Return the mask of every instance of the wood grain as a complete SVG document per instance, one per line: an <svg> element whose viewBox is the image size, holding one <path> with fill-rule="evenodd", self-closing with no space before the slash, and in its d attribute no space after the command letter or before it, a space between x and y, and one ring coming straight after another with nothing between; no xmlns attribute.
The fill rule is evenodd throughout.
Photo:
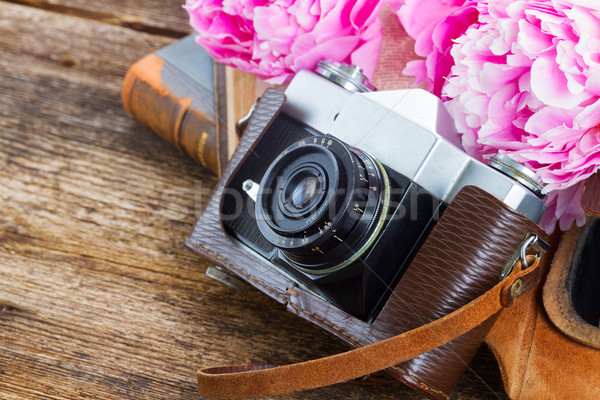
<svg viewBox="0 0 600 400"><path fill-rule="evenodd" d="M105 23L128 27L134 30L174 37L183 37L192 31L189 25L188 16L182 6L186 0L147 0L143 1L135 0L7 0L8 2L26 5L66 15L71 15L99 21Z"/></svg>
<svg viewBox="0 0 600 400"><path fill-rule="evenodd" d="M212 282L204 274L207 263L189 251L182 244L216 180L124 113L119 100L120 82L130 64L151 50L172 42L170 38L142 33L113 25L0 1L0 198L0 399L196 399L195 370L202 365L299 361L343 351L344 347L311 325L285 312L283 308L254 290L235 292ZM378 387L344 384L279 398L294 399L420 399L424 397L404 387ZM498 398L492 392L502 392L497 368L489 353L483 353L464 377L454 397L458 399ZM145 3L129 1L131 7Z"/></svg>
<svg viewBox="0 0 600 400"><path fill-rule="evenodd" d="M239 120L246 116L258 97L256 94L256 77L244 72L235 69L231 67L226 67L226 90L227 112L228 157L231 158L239 142L236 130L236 125Z"/></svg>

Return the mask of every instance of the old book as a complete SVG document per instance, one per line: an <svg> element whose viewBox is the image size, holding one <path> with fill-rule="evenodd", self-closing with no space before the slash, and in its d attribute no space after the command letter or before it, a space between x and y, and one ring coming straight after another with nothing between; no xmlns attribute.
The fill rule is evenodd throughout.
<svg viewBox="0 0 600 400"><path fill-rule="evenodd" d="M149 127L160 136L196 160L207 169L220 176L223 168L236 147L238 140L235 129L236 122L248 112L255 100L255 78L251 76L216 63L200 45L196 44L192 34L154 53L149 54L131 66L124 79L121 95L125 110L143 124Z"/></svg>

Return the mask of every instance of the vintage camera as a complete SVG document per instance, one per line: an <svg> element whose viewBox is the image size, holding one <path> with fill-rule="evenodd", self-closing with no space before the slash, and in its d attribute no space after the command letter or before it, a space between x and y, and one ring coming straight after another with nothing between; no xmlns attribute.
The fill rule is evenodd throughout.
<svg viewBox="0 0 600 400"><path fill-rule="evenodd" d="M458 191L468 185L478 186L537 223L545 211L540 185L532 172L504 156L495 157L486 165L470 157L457 147L458 138L452 119L436 97L420 89L375 92L358 68L322 61L315 73L304 71L298 73L286 90L287 104L258 142L248 154L224 190L221 217L226 233L247 251L259 255L264 261L301 285L363 321L373 322L422 244Z"/></svg>

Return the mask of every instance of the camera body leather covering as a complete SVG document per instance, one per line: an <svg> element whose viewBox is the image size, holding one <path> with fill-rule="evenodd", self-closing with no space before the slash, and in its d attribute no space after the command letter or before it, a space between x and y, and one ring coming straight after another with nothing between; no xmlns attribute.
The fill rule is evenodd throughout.
<svg viewBox="0 0 600 400"><path fill-rule="evenodd" d="M342 311L335 306L302 287L259 257L253 255L234 241L225 233L220 217L224 189L246 156L285 104L285 94L275 89L268 89L259 102L237 149L216 186L207 206L186 243L189 247L218 264L285 306L291 312L313 323L353 347L359 347L391 337L438 319L463 306L484 293L498 283L500 272L528 233L534 233L543 241L548 241L545 232L535 223L478 187L467 186L460 190L420 249L375 321L369 324ZM477 328L447 344L388 370L394 377L434 399L447 399L467 365L476 352L493 322L493 318Z"/></svg>

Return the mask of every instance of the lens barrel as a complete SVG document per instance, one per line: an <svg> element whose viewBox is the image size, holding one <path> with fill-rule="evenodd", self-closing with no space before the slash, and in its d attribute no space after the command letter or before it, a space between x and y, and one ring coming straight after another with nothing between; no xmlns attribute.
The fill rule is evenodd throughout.
<svg viewBox="0 0 600 400"><path fill-rule="evenodd" d="M343 268L358 259L370 246L382 227L389 207L389 182L384 168L373 157L330 136L314 136L296 142L283 151L271 164L262 179L256 201L256 217L258 226L263 236L272 244L281 250L282 257L290 264L301 271L313 274L329 273Z"/></svg>

